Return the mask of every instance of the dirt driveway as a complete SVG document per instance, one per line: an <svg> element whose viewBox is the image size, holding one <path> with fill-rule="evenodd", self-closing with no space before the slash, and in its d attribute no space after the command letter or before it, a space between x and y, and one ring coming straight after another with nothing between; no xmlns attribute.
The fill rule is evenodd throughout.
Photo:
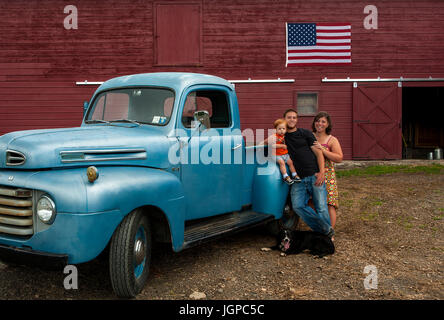
<svg viewBox="0 0 444 320"><path fill-rule="evenodd" d="M444 223L444 170L439 174L419 173L397 173L378 175L342 177L339 181L341 199L335 238L336 254L318 260L307 253L283 257L277 252L260 250L274 244L274 239L257 229L248 231L174 254L169 247L159 246L154 249L149 283L137 299L190 299L190 295L197 292L205 294L205 299L444 299ZM65 273L53 271L45 271L27 267L12 267L0 263L0 299L115 299L109 281L106 261L95 261L78 266L79 278L77 290L65 290L63 284Z"/></svg>

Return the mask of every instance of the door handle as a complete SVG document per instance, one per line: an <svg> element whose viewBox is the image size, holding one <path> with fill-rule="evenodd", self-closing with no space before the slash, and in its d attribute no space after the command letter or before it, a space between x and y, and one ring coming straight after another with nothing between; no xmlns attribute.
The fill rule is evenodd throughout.
<svg viewBox="0 0 444 320"><path fill-rule="evenodd" d="M232 148L232 150L235 150L241 147L242 145L242 143L239 144Z"/></svg>

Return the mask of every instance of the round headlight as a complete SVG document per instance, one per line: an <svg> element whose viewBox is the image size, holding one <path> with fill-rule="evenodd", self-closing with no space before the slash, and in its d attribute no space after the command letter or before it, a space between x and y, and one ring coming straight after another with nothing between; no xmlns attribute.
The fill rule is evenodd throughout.
<svg viewBox="0 0 444 320"><path fill-rule="evenodd" d="M47 196L42 196L39 200L37 204L37 214L40 220L45 223L50 224L54 221L56 213L56 210L54 202Z"/></svg>

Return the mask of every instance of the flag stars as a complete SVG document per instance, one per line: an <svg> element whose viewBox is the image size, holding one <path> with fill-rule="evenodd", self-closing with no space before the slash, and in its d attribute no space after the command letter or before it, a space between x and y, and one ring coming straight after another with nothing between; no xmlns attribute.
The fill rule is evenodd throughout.
<svg viewBox="0 0 444 320"><path fill-rule="evenodd" d="M313 23L304 23L300 24L288 24L288 34L289 46L307 46L316 45L316 25Z"/></svg>

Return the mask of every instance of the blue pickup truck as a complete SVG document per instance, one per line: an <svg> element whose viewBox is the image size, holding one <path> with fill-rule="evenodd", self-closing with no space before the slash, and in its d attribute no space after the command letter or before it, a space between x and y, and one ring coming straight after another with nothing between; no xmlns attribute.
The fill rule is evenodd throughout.
<svg viewBox="0 0 444 320"><path fill-rule="evenodd" d="M7 263L23 263L54 266L87 262L104 253L108 254L112 287L119 297L134 297L141 291L147 282L153 242L171 243L172 249L176 252L208 240L250 227L267 223L277 225L285 216L287 225L293 224L297 217L292 217L288 205L288 187L282 180L275 164L265 160L264 147L246 146L241 132L237 98L232 84L221 78L208 75L188 73L152 73L118 77L104 82L84 105L84 117L80 127L13 132L0 136L0 261Z"/></svg>

